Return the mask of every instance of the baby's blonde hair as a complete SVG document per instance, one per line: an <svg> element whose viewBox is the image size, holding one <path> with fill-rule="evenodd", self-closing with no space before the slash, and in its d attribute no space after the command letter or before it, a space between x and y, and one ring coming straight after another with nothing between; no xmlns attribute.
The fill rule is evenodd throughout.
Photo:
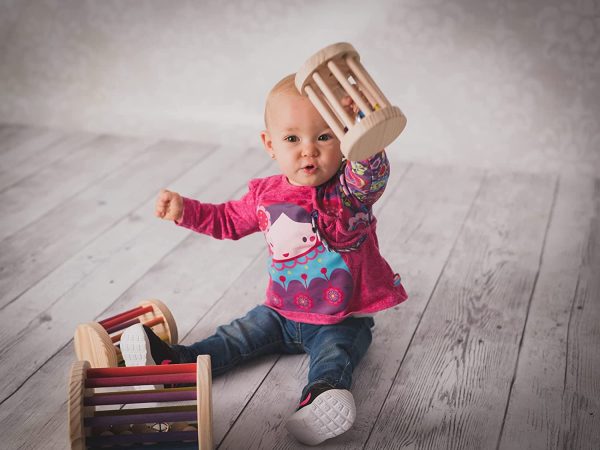
<svg viewBox="0 0 600 450"><path fill-rule="evenodd" d="M294 95L301 96L295 85L295 73L286 76L273 86L267 97L265 105L264 118L265 126L268 130L269 127L268 122L269 122L268 118L272 99L281 94Z"/></svg>

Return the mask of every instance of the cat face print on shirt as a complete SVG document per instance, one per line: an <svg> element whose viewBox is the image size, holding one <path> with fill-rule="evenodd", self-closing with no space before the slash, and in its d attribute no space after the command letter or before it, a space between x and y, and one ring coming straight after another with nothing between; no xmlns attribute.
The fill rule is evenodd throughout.
<svg viewBox="0 0 600 450"><path fill-rule="evenodd" d="M318 242L317 236L312 227L310 213L303 208L297 205L288 203L279 203L267 207L261 206L258 209L259 224L261 229L265 234L266 241L273 260L282 261L295 258L310 251Z"/></svg>
<svg viewBox="0 0 600 450"><path fill-rule="evenodd" d="M346 264L339 253L328 251L319 240L312 226L310 213L300 206L287 203L281 203L265 207L260 205L257 212L260 227L263 231L271 254L269 265L270 281L267 296L267 303L274 308L306 313L333 314L344 310L352 296L353 288L352 277Z"/></svg>

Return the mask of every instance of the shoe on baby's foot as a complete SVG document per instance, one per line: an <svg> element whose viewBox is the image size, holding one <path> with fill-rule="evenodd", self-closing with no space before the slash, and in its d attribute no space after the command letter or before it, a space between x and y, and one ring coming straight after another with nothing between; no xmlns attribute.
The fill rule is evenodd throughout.
<svg viewBox="0 0 600 450"><path fill-rule="evenodd" d="M178 363L179 361L173 350L154 333L151 328L138 323L127 328L123 333L120 340L120 349L126 366L144 366L160 364ZM141 386L137 389L160 389L164 386Z"/></svg>
<svg viewBox="0 0 600 450"><path fill-rule="evenodd" d="M312 386L300 404L298 410L287 420L286 429L300 442L307 445L317 445L326 440L340 435L350 429L355 420L356 412L354 400L350 391L343 389L335 389L325 383Z"/></svg>
<svg viewBox="0 0 600 450"><path fill-rule="evenodd" d="M121 352L126 366L137 366L163 364L176 364L180 362L178 356L171 347L157 336L150 327L138 323L127 328L121 336L120 345Z"/></svg>

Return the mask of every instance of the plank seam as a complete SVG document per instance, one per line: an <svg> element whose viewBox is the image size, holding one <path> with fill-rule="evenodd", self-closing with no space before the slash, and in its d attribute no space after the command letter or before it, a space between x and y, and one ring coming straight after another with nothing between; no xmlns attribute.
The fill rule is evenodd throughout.
<svg viewBox="0 0 600 450"><path fill-rule="evenodd" d="M509 388L504 412L495 450L499 450L504 432L507 415L514 386L518 371L522 347L529 317L532 302L536 289L545 253L547 237L553 219L560 183L560 177L557 175L555 182L552 201L548 215L548 219L546 225L541 249L538 260L538 266L530 293L526 310L524 323L521 332L517 354L517 358Z"/></svg>
<svg viewBox="0 0 600 450"><path fill-rule="evenodd" d="M244 405L223 436L219 442L215 447L217 450L224 442L239 420L242 416L244 412L252 402L252 400L257 394L265 382L269 375L274 369L278 361L280 360L282 355L278 355L273 363L263 378L248 400Z"/></svg>
<svg viewBox="0 0 600 450"><path fill-rule="evenodd" d="M464 218L460 228L457 233L454 241L446 259L432 289L425 305L411 336L394 377L389 387L385 398L380 407L379 411L375 420L369 431L367 438L364 443L363 448L366 448L371 438L373 432L380 418L387 400L391 391L397 380L403 363L415 337L422 321L422 319L426 312L429 304L435 292L454 251L466 223L473 210L476 201L479 197L488 175L486 170L477 191L472 200L468 210Z"/></svg>
<svg viewBox="0 0 600 450"><path fill-rule="evenodd" d="M154 197L155 193L132 207L130 211L124 214L111 223L90 240L81 245L78 250L73 253L75 254L101 237L128 216L131 212L140 208ZM37 281L25 289L5 304L0 306L0 312L13 303L59 268L63 264L59 264L51 269L40 277ZM187 168L182 172L176 175L174 179L179 178L195 168L197 164L201 163L201 158L197 163ZM61 206L60 204L48 211L41 217L26 226L30 226L35 223L42 220L48 214ZM219 146L210 146L202 151L203 156L207 156ZM94 185L89 185L69 198L70 199L92 187ZM140 157L143 153L142 149L139 154L137 154L127 161L128 164L131 160ZM44 312L54 305L61 298L58 298L48 306ZM95 181L99 182L113 174L109 173L104 176ZM157 144L155 143L143 148L147 149ZM11 236L19 232L20 230L12 234ZM5 239L11 238L8 235Z"/></svg>
<svg viewBox="0 0 600 450"><path fill-rule="evenodd" d="M26 378L9 394L5 398L0 401L0 406L9 399L21 389L27 382L27 381L43 368L53 358L65 348L70 344L73 339L69 339L68 341L47 359L42 363ZM230 289L229 288L221 295L207 311L207 313L202 316L194 326L184 335L183 339L188 336L198 323L205 317L208 312L212 310L216 305ZM104 311L97 316L101 318L103 314L116 304L121 296L114 301L114 302L107 306ZM156 264L160 263L163 260L170 254L175 250L173 248L159 260ZM260 253L248 264L247 268L254 263L260 255ZM148 272L148 271L143 274L135 281L131 284L133 285L145 276ZM259 173L269 165L265 165L259 170L254 173L254 175ZM48 310L53 304L60 300L61 296L52 303L44 312ZM216 148L218 148L218 146L211 149L212 152ZM139 207L145 203L143 202L137 206ZM191 170L195 165L188 169ZM28 322L31 324L34 320ZM118 221L114 223L118 223L122 218ZM241 273L245 273L245 270ZM179 246L178 244L175 248ZM0 312L2 309L0 307ZM113 227L111 226L109 229Z"/></svg>
<svg viewBox="0 0 600 450"><path fill-rule="evenodd" d="M45 165L30 173L25 175L0 189L0 194L1 194L28 179L34 177L44 170L54 165L62 162L66 159L84 150L97 139L100 137L90 137L90 139L81 143L68 153L57 159L50 161ZM67 135L62 137L61 137L56 141L41 149L40 151L51 151L53 148L58 146L66 141L74 135ZM30 160L35 159L39 152L36 152L17 165L26 165Z"/></svg>
<svg viewBox="0 0 600 450"><path fill-rule="evenodd" d="M53 212L61 207L63 202L67 202L81 194L97 184L102 182L114 174L114 169L93 180L91 183L84 186L67 197L60 203L48 210L41 216L25 224L18 229L7 235L0 240L0 242L7 240L25 228L26 228L37 222L41 221L43 217ZM129 164L134 160L140 157L145 153L143 152L157 143L151 143L134 152L134 154L123 162L121 166L125 166ZM50 167L61 162L59 161L55 161L48 166ZM135 148L134 144L131 145Z"/></svg>

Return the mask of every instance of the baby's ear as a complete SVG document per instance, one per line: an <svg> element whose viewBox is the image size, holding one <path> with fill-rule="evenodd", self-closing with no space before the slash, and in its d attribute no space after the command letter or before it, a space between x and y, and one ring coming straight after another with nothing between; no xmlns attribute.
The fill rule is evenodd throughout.
<svg viewBox="0 0 600 450"><path fill-rule="evenodd" d="M272 139L271 138L270 133L266 130L262 130L260 136L261 136L261 140L265 149L270 156L273 157Z"/></svg>

